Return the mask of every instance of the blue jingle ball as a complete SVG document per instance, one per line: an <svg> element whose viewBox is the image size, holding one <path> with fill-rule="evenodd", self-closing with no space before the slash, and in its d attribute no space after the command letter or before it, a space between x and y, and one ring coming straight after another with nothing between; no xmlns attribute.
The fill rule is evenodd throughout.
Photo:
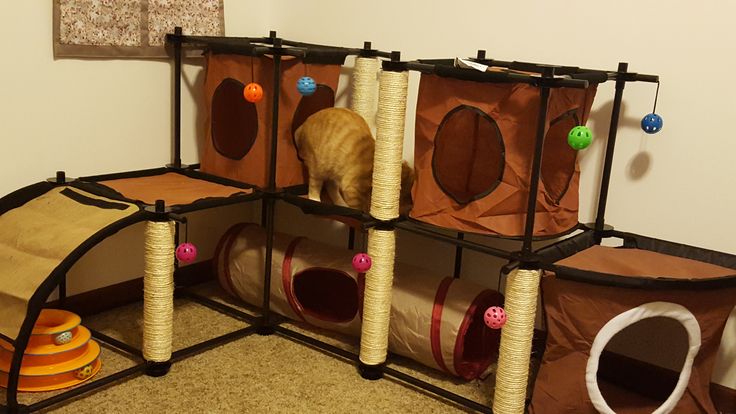
<svg viewBox="0 0 736 414"><path fill-rule="evenodd" d="M316 83L314 79L308 76L304 76L299 79L297 83L297 88L300 94L304 96L309 96L313 94L316 90Z"/></svg>
<svg viewBox="0 0 736 414"><path fill-rule="evenodd" d="M663 121L662 117L655 113L651 113L644 116L641 121L641 127L645 132L649 134L653 134L657 133L662 129L663 125Z"/></svg>

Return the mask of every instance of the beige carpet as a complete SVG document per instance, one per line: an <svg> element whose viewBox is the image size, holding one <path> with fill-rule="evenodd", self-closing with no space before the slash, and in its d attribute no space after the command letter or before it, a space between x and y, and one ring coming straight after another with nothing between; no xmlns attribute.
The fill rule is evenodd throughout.
<svg viewBox="0 0 736 414"><path fill-rule="evenodd" d="M447 413L469 411L390 378L374 381L363 380L352 363L334 357L277 335L262 337L254 334L174 364L169 374L159 378L137 376L54 407L43 412L64 413L363 413ZM242 328L243 323L185 299L176 300L174 349L181 349L206 339ZM408 360L400 360L390 366L489 406L493 387L493 374L484 381L462 382ZM138 347L141 342L141 304L135 304L83 319L85 325ZM103 346L103 367L96 379L134 365L133 361ZM357 339L337 336L287 323L287 326L345 349L356 351ZM235 304L214 284L206 284L194 290L216 300ZM20 393L20 403L28 404L50 397L51 393ZM5 401L5 391L1 390L0 397Z"/></svg>

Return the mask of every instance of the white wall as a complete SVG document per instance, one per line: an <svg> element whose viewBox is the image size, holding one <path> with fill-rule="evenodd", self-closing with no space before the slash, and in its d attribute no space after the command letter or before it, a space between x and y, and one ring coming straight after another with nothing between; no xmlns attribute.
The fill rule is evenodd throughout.
<svg viewBox="0 0 736 414"><path fill-rule="evenodd" d="M736 254L736 244L731 236L736 227L736 192L733 188L735 142L729 123L736 118L736 108L730 101L736 87L726 76L736 60L729 28L736 6L725 2L686 3L624 0L614 4L579 0L562 2L534 1L470 1L466 2L404 1L349 2L329 0L306 2L276 0L265 2L225 0L227 35L262 36L270 29L289 39L356 47L369 40L381 50L400 50L406 59L474 55L477 49L487 49L489 57L507 60L528 60L614 70L618 61L629 61L631 71L659 74L662 80L658 108L666 124L659 135L647 136L638 127L639 118L651 111L655 86L650 84L628 84L626 92L606 220L619 229ZM4 55L0 69L0 137L5 161L0 165L0 195L50 176L63 168L70 177L161 166L169 161L171 129L171 65L164 61L52 59L50 1L0 2L0 48ZM141 237L138 225L106 241L80 261L70 274L72 292L90 289L141 275L141 263L111 253L124 250L135 258ZM611 83L600 87L590 125L599 138L583 155L581 221L593 220L599 167L613 93ZM249 208L230 207L211 213L200 213L193 219L191 236L206 256L227 224L254 217ZM202 70L195 61L185 69L186 87L183 93L183 161L197 162L198 114L195 100ZM451 272L453 249L401 233L400 258L446 272ZM736 389L736 313L727 327L714 381ZM467 251L464 276L495 287L498 263ZM281 220L278 227L294 232L315 233L324 225L318 220L304 217L286 207L279 211L303 224L298 228ZM342 243L345 235L338 231L328 237L333 243ZM411 100L406 135L411 136L413 121ZM410 94L416 93L416 77L411 78ZM407 157L411 157L411 139L406 140Z"/></svg>

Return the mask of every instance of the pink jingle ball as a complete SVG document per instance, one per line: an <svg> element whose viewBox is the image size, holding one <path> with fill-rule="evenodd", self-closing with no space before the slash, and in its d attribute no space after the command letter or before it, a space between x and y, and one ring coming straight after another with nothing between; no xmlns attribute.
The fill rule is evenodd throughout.
<svg viewBox="0 0 736 414"><path fill-rule="evenodd" d="M507 320L507 316L503 308L495 306L490 306L484 314L484 321L487 326L492 329L499 329L504 326Z"/></svg>
<svg viewBox="0 0 736 414"><path fill-rule="evenodd" d="M176 256L179 261L187 263L195 260L197 256L197 249L194 244L186 242L179 245L176 249Z"/></svg>
<svg viewBox="0 0 736 414"><path fill-rule="evenodd" d="M352 264L353 267L356 272L363 273L367 272L371 268L372 262L370 256L365 253L358 253L353 257Z"/></svg>

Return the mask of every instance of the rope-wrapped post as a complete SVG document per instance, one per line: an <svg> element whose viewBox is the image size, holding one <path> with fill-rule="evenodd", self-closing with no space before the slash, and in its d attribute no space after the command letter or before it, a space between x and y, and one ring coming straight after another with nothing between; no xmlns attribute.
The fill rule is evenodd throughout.
<svg viewBox="0 0 736 414"><path fill-rule="evenodd" d="M401 180L401 172L408 80L408 72L405 66L398 62L399 56L397 51L392 58L392 62L385 62L380 78L376 141L374 161L372 198L370 212L373 217L385 222L398 217ZM366 275L360 351L360 368L363 378L376 379L382 377L382 368L387 356L395 248L395 233L391 226L385 224L369 231L368 252L372 259L373 265Z"/></svg>
<svg viewBox="0 0 736 414"><path fill-rule="evenodd" d="M161 376L167 373L171 365L173 321L174 273L174 243L175 225L171 220L148 221L145 228L144 273L144 290L143 356L147 363L146 374L150 376ZM163 204L157 202L156 212L163 213Z"/></svg>
<svg viewBox="0 0 736 414"><path fill-rule="evenodd" d="M533 269L516 269L509 274L504 305L507 316L507 321L502 330L495 390L493 401L493 412L497 414L523 414L525 409L531 352L540 278L540 271Z"/></svg>
<svg viewBox="0 0 736 414"><path fill-rule="evenodd" d="M359 114L365 119L371 129L374 130L376 126L377 96L377 77L379 66L379 60L374 57L368 57L360 56L356 58L352 81L352 96L350 109Z"/></svg>

